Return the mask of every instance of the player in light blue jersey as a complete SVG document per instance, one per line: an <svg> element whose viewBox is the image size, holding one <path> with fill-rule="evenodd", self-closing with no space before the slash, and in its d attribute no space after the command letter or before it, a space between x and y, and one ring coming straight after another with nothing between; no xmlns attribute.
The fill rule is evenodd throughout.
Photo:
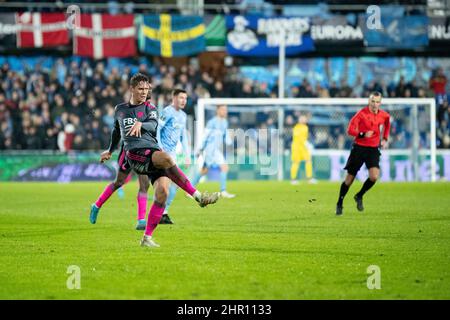
<svg viewBox="0 0 450 320"><path fill-rule="evenodd" d="M161 148L170 155L176 163L176 148L179 142L181 142L186 161L186 166L190 166L190 150L187 135L187 131L186 126L187 116L183 109L185 108L187 101L187 92L182 89L174 89L172 95L172 104L164 108L161 114L158 133ZM172 183L170 187L165 209L160 221L160 224L174 224L168 214L169 208L176 194L177 188L176 184Z"/></svg>
<svg viewBox="0 0 450 320"><path fill-rule="evenodd" d="M208 121L205 132L205 137L199 153L204 155L204 164L202 169L196 173L192 181L193 185L197 185L202 176L206 174L210 167L219 166L220 170L220 180L221 196L225 198L233 198L236 196L227 192L226 187L227 174L229 169L224 157L223 150L224 142L229 146L232 142L227 132L228 127L227 112L227 105L218 105L216 111L216 116Z"/></svg>

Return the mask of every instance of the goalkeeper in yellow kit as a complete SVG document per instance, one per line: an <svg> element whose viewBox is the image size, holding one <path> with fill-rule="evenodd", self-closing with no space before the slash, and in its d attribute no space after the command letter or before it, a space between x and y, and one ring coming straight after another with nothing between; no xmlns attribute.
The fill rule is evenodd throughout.
<svg viewBox="0 0 450 320"><path fill-rule="evenodd" d="M298 172L301 161L305 161L305 165L306 177L309 183L315 183L317 182L313 177L312 160L310 151L308 147L308 136L309 130L307 124L307 118L305 115L301 115L298 120L298 123L294 126L293 131L293 138L291 146L291 158L292 162L291 169L291 184L298 184L297 177Z"/></svg>

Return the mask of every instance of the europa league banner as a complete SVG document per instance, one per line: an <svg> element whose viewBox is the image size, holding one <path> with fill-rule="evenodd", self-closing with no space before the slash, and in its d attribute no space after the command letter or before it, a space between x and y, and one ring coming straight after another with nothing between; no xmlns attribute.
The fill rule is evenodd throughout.
<svg viewBox="0 0 450 320"><path fill-rule="evenodd" d="M358 23L358 17L354 14L350 14L346 15L329 15L326 17L316 16L311 18L311 36L318 52L323 47L347 47L360 48L364 46L364 37L363 32Z"/></svg>

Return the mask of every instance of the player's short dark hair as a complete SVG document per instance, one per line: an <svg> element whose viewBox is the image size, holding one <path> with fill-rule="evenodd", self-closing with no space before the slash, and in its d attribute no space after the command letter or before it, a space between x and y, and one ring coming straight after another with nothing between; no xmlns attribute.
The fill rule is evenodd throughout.
<svg viewBox="0 0 450 320"><path fill-rule="evenodd" d="M374 96L378 97L382 97L382 93L381 93L377 91L374 91L370 93L369 96L370 97Z"/></svg>
<svg viewBox="0 0 450 320"><path fill-rule="evenodd" d="M148 77L144 74L140 73L137 73L132 76L130 80L130 85L131 87L135 87L141 82L146 82L150 83L150 81Z"/></svg>
<svg viewBox="0 0 450 320"><path fill-rule="evenodd" d="M187 94L187 91L183 89L177 88L176 90L175 88L172 92L172 96L174 97L178 96L180 93L184 93Z"/></svg>

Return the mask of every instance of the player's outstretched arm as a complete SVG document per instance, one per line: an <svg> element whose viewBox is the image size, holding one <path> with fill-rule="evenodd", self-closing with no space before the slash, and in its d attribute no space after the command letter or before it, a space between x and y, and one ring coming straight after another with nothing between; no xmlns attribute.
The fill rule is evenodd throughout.
<svg viewBox="0 0 450 320"><path fill-rule="evenodd" d="M117 120L115 120L113 128L111 132L110 140L109 144L108 151L112 154L117 147L118 144L121 138L119 123Z"/></svg>
<svg viewBox="0 0 450 320"><path fill-rule="evenodd" d="M111 158L112 154L117 147L121 137L120 134L120 130L118 121L116 120L114 124L113 128L111 132L110 141L109 145L108 150L102 152L100 158L100 162L103 163Z"/></svg>
<svg viewBox="0 0 450 320"><path fill-rule="evenodd" d="M100 158L100 162L103 163L106 161L107 161L111 158L112 154L109 150L107 150L102 152Z"/></svg>

